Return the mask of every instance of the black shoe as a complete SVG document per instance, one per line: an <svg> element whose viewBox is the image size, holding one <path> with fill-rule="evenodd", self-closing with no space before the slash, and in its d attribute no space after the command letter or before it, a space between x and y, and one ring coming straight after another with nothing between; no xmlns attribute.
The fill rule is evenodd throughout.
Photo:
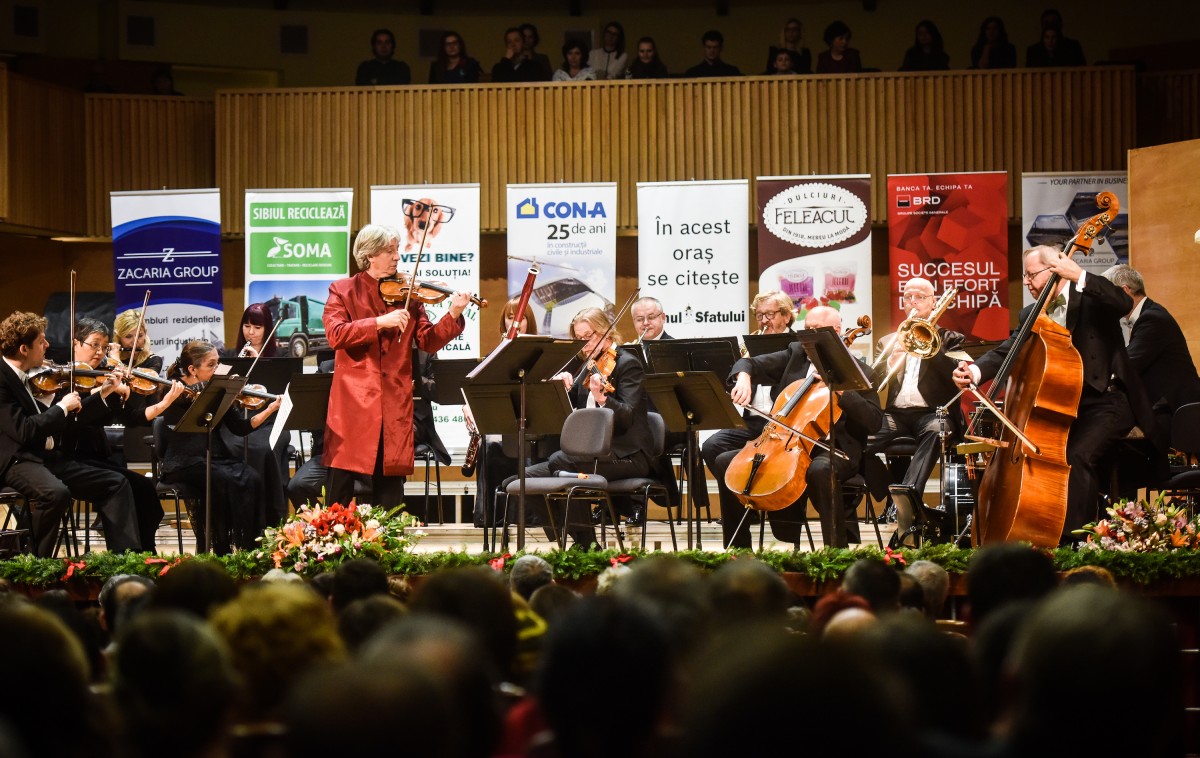
<svg viewBox="0 0 1200 758"><path fill-rule="evenodd" d="M643 508L635 506L630 514L626 519L626 526L642 526L645 522L645 513Z"/></svg>

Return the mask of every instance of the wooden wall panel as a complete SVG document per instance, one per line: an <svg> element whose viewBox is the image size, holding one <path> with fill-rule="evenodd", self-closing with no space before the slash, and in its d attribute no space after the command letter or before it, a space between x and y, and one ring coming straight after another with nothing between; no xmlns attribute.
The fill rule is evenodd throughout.
<svg viewBox="0 0 1200 758"><path fill-rule="evenodd" d="M1137 80L1137 128L1139 145L1157 145L1200 138L1200 71L1183 71L1138 75Z"/></svg>
<svg viewBox="0 0 1200 758"><path fill-rule="evenodd" d="M6 219L9 214L9 203L11 182L9 176L9 120L10 110L8 106L9 74L6 66L0 63L0 105L4 106L0 108L0 219Z"/></svg>

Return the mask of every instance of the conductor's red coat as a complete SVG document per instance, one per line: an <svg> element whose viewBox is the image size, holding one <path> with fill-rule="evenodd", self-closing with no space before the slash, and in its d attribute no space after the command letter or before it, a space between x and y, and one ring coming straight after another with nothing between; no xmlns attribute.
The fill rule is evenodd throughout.
<svg viewBox="0 0 1200 758"><path fill-rule="evenodd" d="M364 271L331 284L323 318L329 344L335 351L335 365L325 433L323 465L370 475L375 469L382 427L383 473L391 476L410 475L414 470L413 416L411 349L413 342L424 352L435 353L463 331L466 320L443 317L435 324L429 321L423 305L415 301L408 306L411 317L403 335L396 329L377 330L375 318L397 307L385 305L378 291L378 281Z"/></svg>

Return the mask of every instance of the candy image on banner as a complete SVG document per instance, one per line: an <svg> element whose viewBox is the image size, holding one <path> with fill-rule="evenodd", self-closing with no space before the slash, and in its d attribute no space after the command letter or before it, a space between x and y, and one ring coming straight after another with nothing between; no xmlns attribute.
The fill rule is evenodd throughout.
<svg viewBox="0 0 1200 758"><path fill-rule="evenodd" d="M760 218L758 233L759 269L759 292L779 290L791 298L795 306L798 329L808 310L821 304L840 310L843 328L851 328L861 315L871 316L871 260L870 175L805 177L758 177L757 196Z"/></svg>
<svg viewBox="0 0 1200 758"><path fill-rule="evenodd" d="M888 207L891 325L886 331L881 325L877 332L881 334L892 329L908 316L899 297L904 283L917 276L931 281L938 296L954 286L959 292L937 325L963 333L969 342L1002 340L1009 335L1007 232L1007 172L976 172L966 173L888 175Z"/></svg>

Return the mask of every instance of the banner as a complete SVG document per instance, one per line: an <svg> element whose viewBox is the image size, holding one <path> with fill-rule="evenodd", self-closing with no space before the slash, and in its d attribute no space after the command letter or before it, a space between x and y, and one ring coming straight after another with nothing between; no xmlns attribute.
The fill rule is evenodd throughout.
<svg viewBox="0 0 1200 758"><path fill-rule="evenodd" d="M114 192L110 194L114 256L115 312L141 308L148 289L151 294L144 325L150 349L163 357L166 366L177 357L182 345L193 339L207 339L223 349L223 305L221 269L220 200L218 189L133 192Z"/></svg>
<svg viewBox="0 0 1200 758"><path fill-rule="evenodd" d="M932 281L936 296L955 286L959 289L956 297L937 325L965 334L966 342L1003 340L1009 335L1007 227L1007 172L888 175L889 279L890 324L877 326L876 334L881 336L894 330L908 315L900 298L903 284L916 276Z"/></svg>
<svg viewBox="0 0 1200 758"><path fill-rule="evenodd" d="M1093 172L1089 173L1034 173L1022 175L1022 248L1040 245L1060 245L1073 237L1084 222L1101 212L1094 201L1098 192L1109 191L1117 196L1120 207L1105 239L1094 243L1090 256L1076 255L1077 262L1087 271L1101 274L1113 265L1128 263L1128 178L1126 172ZM1027 289L1024 293L1024 304L1032 303L1033 299Z"/></svg>
<svg viewBox="0 0 1200 758"><path fill-rule="evenodd" d="M278 350L294 357L303 357L328 347L322 317L330 283L349 274L350 224L353 194L352 189L281 189L277 190L247 190L245 196L245 304L266 303L278 325L275 334Z"/></svg>
<svg viewBox="0 0 1200 758"><path fill-rule="evenodd" d="M637 192L639 225L638 248L639 284L642 296L653 296L661 301L667 319L665 331L677 339L746 334L748 319L746 305L749 301L747 180L729 181L638 183ZM638 335L624 335L629 341Z"/></svg>
<svg viewBox="0 0 1200 758"><path fill-rule="evenodd" d="M821 304L840 310L844 330L852 328L861 315L871 315L871 250L870 175L842 175L803 177L761 177L757 179L759 286L759 292L780 290L791 298L796 307L798 329L808 309Z"/></svg>
<svg viewBox="0 0 1200 758"><path fill-rule="evenodd" d="M455 291L479 292L480 192L478 183L457 185L371 186L370 203L372 223L394 226L401 231L399 273L411 273L419 250L421 254L418 278L443 283ZM463 332L438 352L438 359L477 358L480 354L480 308L470 304L464 312L466 324ZM440 437L449 450L465 449L469 438L461 405L440 406L433 403L434 419ZM499 314L502 303L491 305L484 320L488 329L500 332ZM431 322L440 319L449 308L449 299L441 303L425 305Z"/></svg>
<svg viewBox="0 0 1200 758"><path fill-rule="evenodd" d="M529 303L538 325L538 334L568 337L571 319L583 308L599 307L615 315L616 183L507 185L508 290L510 298L519 295L533 260L542 268Z"/></svg>

